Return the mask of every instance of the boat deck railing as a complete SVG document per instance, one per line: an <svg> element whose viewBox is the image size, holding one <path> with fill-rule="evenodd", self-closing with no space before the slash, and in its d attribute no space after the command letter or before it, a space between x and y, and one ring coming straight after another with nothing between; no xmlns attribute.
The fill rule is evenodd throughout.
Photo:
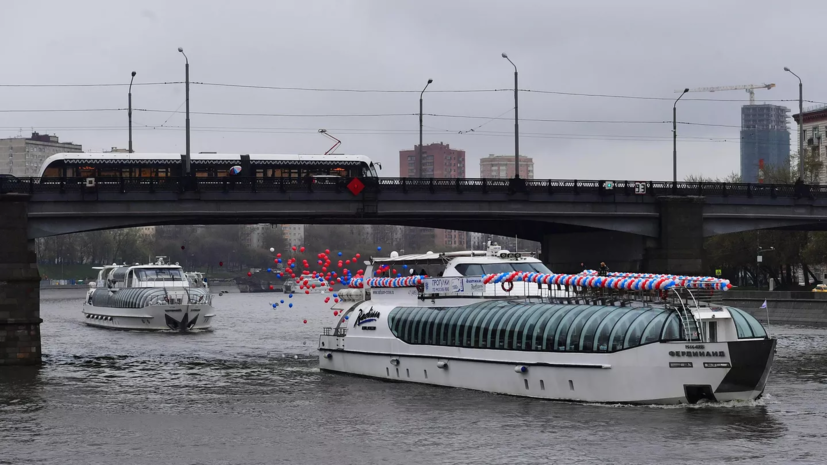
<svg viewBox="0 0 827 465"><path fill-rule="evenodd" d="M325 327L323 330L323 336L345 337L347 332L347 328L335 327L337 328L329 327Z"/></svg>

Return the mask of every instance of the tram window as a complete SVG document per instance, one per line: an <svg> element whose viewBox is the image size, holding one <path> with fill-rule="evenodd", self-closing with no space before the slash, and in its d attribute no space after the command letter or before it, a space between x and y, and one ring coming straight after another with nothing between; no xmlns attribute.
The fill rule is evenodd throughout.
<svg viewBox="0 0 827 465"><path fill-rule="evenodd" d="M169 175L169 168L158 168L157 171L157 176L160 177L168 177Z"/></svg>
<svg viewBox="0 0 827 465"><path fill-rule="evenodd" d="M125 178L130 178L131 176L131 168L122 168L121 171L121 176Z"/></svg>
<svg viewBox="0 0 827 465"><path fill-rule="evenodd" d="M152 173L150 168L140 168L140 172L139 176L142 177L151 177Z"/></svg>
<svg viewBox="0 0 827 465"><path fill-rule="evenodd" d="M108 169L101 169L99 172L98 176L102 178L106 178L109 177L114 178L119 177L119 173L117 169L113 169L112 168Z"/></svg>
<svg viewBox="0 0 827 465"><path fill-rule="evenodd" d="M60 175L60 169L55 167L55 168L49 167L51 168L47 168L44 172L44 177L59 177Z"/></svg>

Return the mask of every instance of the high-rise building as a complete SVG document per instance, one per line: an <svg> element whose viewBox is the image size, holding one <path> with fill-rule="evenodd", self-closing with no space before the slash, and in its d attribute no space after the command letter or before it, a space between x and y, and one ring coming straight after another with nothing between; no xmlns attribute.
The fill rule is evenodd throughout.
<svg viewBox="0 0 827 465"><path fill-rule="evenodd" d="M422 146L422 173L419 172L419 146L415 145L414 150L403 150L399 152L400 159L400 177L439 178L465 178L466 174L465 167L465 150L451 149L449 144L445 144L441 142Z"/></svg>
<svg viewBox="0 0 827 465"><path fill-rule="evenodd" d="M419 156L418 145L412 150L400 150L400 177L440 178L466 178L465 150L451 149L449 145L441 142L422 146L422 173L419 172ZM466 243L466 233L457 231L433 230L427 232L418 228L408 228L404 231L406 236L403 242L408 244L424 242L433 244L437 247L444 247L448 249L464 248ZM420 235L429 234L427 238L420 237L415 240L408 236L412 234Z"/></svg>
<svg viewBox="0 0 827 465"><path fill-rule="evenodd" d="M823 184L827 183L827 141L825 141L827 132L827 105L821 105L805 109L802 130L802 136L804 143L804 154L821 162L821 167L818 173L811 173L805 181L809 183L814 182L819 184ZM793 118L798 124L799 114L794 114Z"/></svg>
<svg viewBox="0 0 827 465"><path fill-rule="evenodd" d="M510 179L514 177L515 165L514 155L499 155L492 154L480 160L480 178L506 179ZM532 158L521 155L519 161L520 177L524 179L534 179L534 164Z"/></svg>
<svg viewBox="0 0 827 465"><path fill-rule="evenodd" d="M783 106L764 104L759 105L743 105L741 111L740 152L740 171L742 182L763 182L765 171L769 169L781 169L789 166L790 146L790 135L787 125L787 114L790 110Z"/></svg>
<svg viewBox="0 0 827 465"><path fill-rule="evenodd" d="M288 246L293 247L299 247L304 244L305 227L303 224L299 225L291 224L285 224L281 226L285 240Z"/></svg>
<svg viewBox="0 0 827 465"><path fill-rule="evenodd" d="M59 143L59 138L54 135L41 134L33 132L30 138L17 137L4 139L0 139L0 174L10 174L16 176L37 176L42 165L46 158L56 153L71 152L82 152L82 146L68 142Z"/></svg>

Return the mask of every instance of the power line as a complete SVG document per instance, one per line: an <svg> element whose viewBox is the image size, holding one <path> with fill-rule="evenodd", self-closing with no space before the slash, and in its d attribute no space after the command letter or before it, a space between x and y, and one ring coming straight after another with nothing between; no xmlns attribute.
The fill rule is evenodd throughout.
<svg viewBox="0 0 827 465"><path fill-rule="evenodd" d="M70 112L99 112L122 111L127 111L127 108L100 108L94 109L95 108L91 109L0 109L0 113L47 113Z"/></svg>
<svg viewBox="0 0 827 465"><path fill-rule="evenodd" d="M63 88L67 87L71 88L76 87L128 87L130 83L91 83L89 84L0 84L0 88ZM139 82L133 83L133 86L150 86L165 85L184 84L184 81L169 81L165 82L147 82L143 83Z"/></svg>
<svg viewBox="0 0 827 465"><path fill-rule="evenodd" d="M222 83L199 82L192 82L189 84L217 87L256 89L291 91L318 92L362 93L420 93L422 90L403 90L381 89L358 89L336 88L319 88L297 87L254 85L234 84ZM442 90L436 89L434 90L429 90L428 93L484 93L508 91L513 93L513 89L452 89Z"/></svg>

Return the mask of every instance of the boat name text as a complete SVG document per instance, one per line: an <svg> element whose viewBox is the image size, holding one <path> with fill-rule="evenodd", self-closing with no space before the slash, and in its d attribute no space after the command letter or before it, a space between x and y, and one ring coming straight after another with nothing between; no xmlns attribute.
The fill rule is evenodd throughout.
<svg viewBox="0 0 827 465"><path fill-rule="evenodd" d="M364 312L360 308L359 313L356 319L354 327L359 326L366 323L375 322L380 316L380 312L376 311L371 308L368 312Z"/></svg>
<svg viewBox="0 0 827 465"><path fill-rule="evenodd" d="M699 351L669 351L669 356L678 357L726 357L725 351L705 351L701 350Z"/></svg>

